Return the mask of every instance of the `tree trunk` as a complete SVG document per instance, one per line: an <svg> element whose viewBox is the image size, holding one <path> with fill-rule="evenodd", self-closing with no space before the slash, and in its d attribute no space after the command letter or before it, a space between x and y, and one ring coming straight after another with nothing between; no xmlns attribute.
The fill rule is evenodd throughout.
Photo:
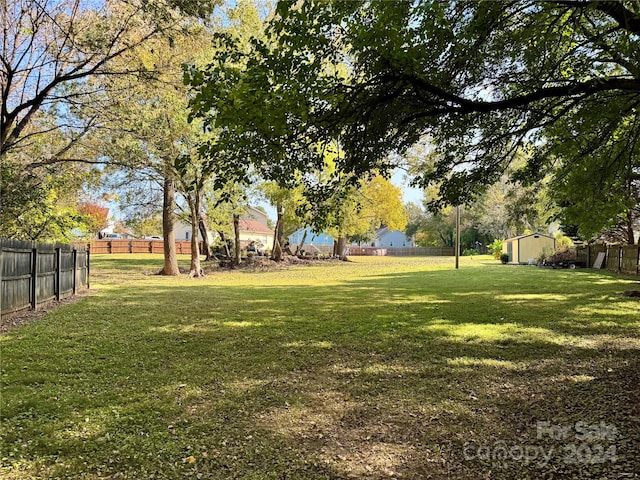
<svg viewBox="0 0 640 480"><path fill-rule="evenodd" d="M634 230L634 226L632 210L626 213L624 233L625 233L625 240L627 244L631 245L635 245Z"/></svg>
<svg viewBox="0 0 640 480"><path fill-rule="evenodd" d="M278 262L282 261L283 252L278 236L278 232L280 224L280 219L278 219L276 223L274 234L274 238L271 258L275 261Z"/></svg>
<svg viewBox="0 0 640 480"><path fill-rule="evenodd" d="M274 240L272 254L272 258L276 261L282 261L282 246L284 243L284 235L283 212L282 204L279 201L276 206L277 220L275 229L274 234Z"/></svg>
<svg viewBox="0 0 640 480"><path fill-rule="evenodd" d="M224 246L227 259L231 259L231 251L230 253L228 241L223 231L219 230L218 233L222 242Z"/></svg>
<svg viewBox="0 0 640 480"><path fill-rule="evenodd" d="M189 277L199 277L204 276L200 264L200 255L198 238L199 228L199 216L200 204L198 196L196 194L194 199L188 196L188 201L191 213L191 263Z"/></svg>
<svg viewBox="0 0 640 480"><path fill-rule="evenodd" d="M199 219L199 228L200 234L203 239L203 252L205 255L205 261L211 260L212 256L212 251L208 233L208 224L206 218L200 212Z"/></svg>
<svg viewBox="0 0 640 480"><path fill-rule="evenodd" d="M308 232L308 229L305 229L300 243L296 248L296 250L295 254L298 255L302 253L302 250L305 243Z"/></svg>
<svg viewBox="0 0 640 480"><path fill-rule="evenodd" d="M240 230L239 225L240 216L234 213L233 217L234 237L235 235L234 248L234 263L237 267L241 261L240 234Z"/></svg>
<svg viewBox="0 0 640 480"><path fill-rule="evenodd" d="M337 256L342 260L345 261L347 260L346 249L346 237L342 235L339 235L336 243L334 251Z"/></svg>
<svg viewBox="0 0 640 480"><path fill-rule="evenodd" d="M175 187L173 179L168 175L164 177L163 194L163 208L162 212L163 220L164 258L164 268L158 273L162 275L175 276L180 275L177 259L174 228L173 213L174 205Z"/></svg>

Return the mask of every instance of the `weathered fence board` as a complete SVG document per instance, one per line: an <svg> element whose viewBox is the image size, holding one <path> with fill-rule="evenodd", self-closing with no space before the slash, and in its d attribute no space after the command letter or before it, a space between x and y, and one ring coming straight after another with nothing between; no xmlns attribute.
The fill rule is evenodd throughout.
<svg viewBox="0 0 640 480"><path fill-rule="evenodd" d="M59 300L76 293L78 289L88 288L88 252L85 247L60 244L47 244L0 239L0 315L12 313L29 308L35 309L40 305L52 300Z"/></svg>
<svg viewBox="0 0 640 480"><path fill-rule="evenodd" d="M589 258L589 266L593 266L597 258L599 253L605 253L605 257L606 255L606 245L602 244L596 244L588 246Z"/></svg>
<svg viewBox="0 0 640 480"><path fill-rule="evenodd" d="M634 245L625 245L620 248L620 271L625 273L629 273L636 274L638 271L638 246Z"/></svg>
<svg viewBox="0 0 640 480"><path fill-rule="evenodd" d="M620 246L609 246L606 253L605 268L612 271L619 271L620 259Z"/></svg>
<svg viewBox="0 0 640 480"><path fill-rule="evenodd" d="M599 253L605 253L605 260L602 267L610 271L638 275L640 275L640 245L614 245L594 244L588 246L575 248L578 259L588 258L588 265L592 267Z"/></svg>

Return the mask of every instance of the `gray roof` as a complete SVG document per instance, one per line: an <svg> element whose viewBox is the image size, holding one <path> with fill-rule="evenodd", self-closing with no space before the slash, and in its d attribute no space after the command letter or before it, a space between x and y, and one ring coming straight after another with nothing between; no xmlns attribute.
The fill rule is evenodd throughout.
<svg viewBox="0 0 640 480"><path fill-rule="evenodd" d="M556 239L552 236L546 234L538 233L540 232L536 232L529 234L525 234L507 239L504 241L510 241L517 240L528 237L533 236L541 236L553 239L555 240Z"/></svg>

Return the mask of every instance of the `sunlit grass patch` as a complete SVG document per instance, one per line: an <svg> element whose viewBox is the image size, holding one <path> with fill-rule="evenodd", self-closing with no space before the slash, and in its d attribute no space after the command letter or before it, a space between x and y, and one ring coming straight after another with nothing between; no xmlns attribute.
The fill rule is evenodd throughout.
<svg viewBox="0 0 640 480"><path fill-rule="evenodd" d="M488 358L481 358L459 357L458 358L448 359L447 364L455 366L487 366L512 370L524 369L526 365L517 363L512 361Z"/></svg>
<svg viewBox="0 0 640 480"><path fill-rule="evenodd" d="M543 294L521 293L516 293L512 294L495 295L496 300L502 300L506 302L521 303L549 302L555 301L560 302L568 300L567 295L560 294L556 293L556 294L547 293Z"/></svg>

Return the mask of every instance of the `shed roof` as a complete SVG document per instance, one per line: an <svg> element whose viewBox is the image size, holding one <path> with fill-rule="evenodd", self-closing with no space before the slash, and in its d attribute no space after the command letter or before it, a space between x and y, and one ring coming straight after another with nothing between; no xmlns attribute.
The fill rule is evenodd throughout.
<svg viewBox="0 0 640 480"><path fill-rule="evenodd" d="M540 236L545 237L556 240L555 239L554 237L549 235L540 233L539 232L535 232L530 234L525 234L507 239L504 241L511 241L533 236Z"/></svg>

